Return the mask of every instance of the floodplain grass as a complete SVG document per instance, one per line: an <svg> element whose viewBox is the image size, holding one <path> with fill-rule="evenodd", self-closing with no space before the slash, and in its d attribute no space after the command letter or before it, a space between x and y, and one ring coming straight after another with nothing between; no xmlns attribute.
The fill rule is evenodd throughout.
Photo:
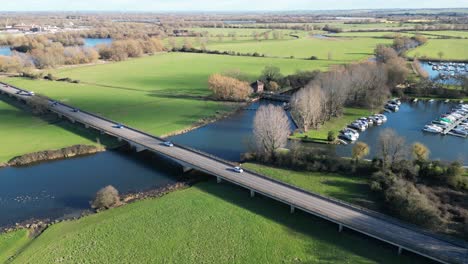
<svg viewBox="0 0 468 264"><path fill-rule="evenodd" d="M327 61L329 65L336 64L349 63L353 61L359 61L367 58L373 56L375 47L379 44L389 44L393 40L387 39L365 38L351 38L347 39L337 38L299 38L301 39L276 41L258 42L248 42L236 44L211 44L206 47L210 50L231 51L245 53L250 53L257 52L272 57L281 57L286 58L291 57L303 59L307 59L315 55L320 61Z"/></svg>
<svg viewBox="0 0 468 264"><path fill-rule="evenodd" d="M25 246L32 240L29 236L29 232L25 229L18 229L20 230L13 231L6 233L0 234L0 263L7 263L8 260L19 252Z"/></svg>
<svg viewBox="0 0 468 264"><path fill-rule="evenodd" d="M297 133L290 137L293 139L301 139L302 141L306 141L322 143L327 143L328 132L331 131L335 132L335 136L338 136L340 131L353 121L357 119L362 117L366 117L372 114L372 110L357 108L351 108L349 107L344 109L343 116L337 118L333 118L322 125L319 129L315 130L311 129L304 133Z"/></svg>
<svg viewBox="0 0 468 264"><path fill-rule="evenodd" d="M236 69L249 74L252 80L258 77L265 66L274 65L281 67L283 74L289 74L299 70L327 69L327 65L311 61L298 60L243 57L184 53L167 53L122 62L91 66L59 69L52 73L60 77L68 77L79 80L81 84L72 84L64 82L53 82L42 80L32 80L17 78L5 79L11 84L46 95L52 98L107 117L157 135L164 135L172 132L189 128L203 118L215 116L222 112L232 110L233 105L213 101L208 98L211 93L208 88L207 81L209 76L213 73Z"/></svg>
<svg viewBox="0 0 468 264"><path fill-rule="evenodd" d="M468 61L468 39L430 39L428 42L421 46L408 52L408 56L411 57L417 56L420 58L434 59L438 60L440 59L448 61ZM443 53L441 59L439 56L439 52Z"/></svg>
<svg viewBox="0 0 468 264"><path fill-rule="evenodd" d="M77 263L91 260L97 263L296 263L427 263L426 259L404 254L397 257L396 248L357 234L351 231L338 232L336 225L299 211L291 215L287 206L261 196L250 198L247 191L226 183L217 184L211 181L199 184L184 190L179 190L159 198L145 200L82 218L53 225L46 230L16 257L12 263L52 263L56 262Z"/></svg>
<svg viewBox="0 0 468 264"><path fill-rule="evenodd" d="M60 120L54 116L41 117L33 116L31 112L18 108L20 104L12 99L8 98L4 95L0 95L0 162L7 162L14 157L32 152L62 148L77 144L98 145L96 138L100 135L84 128L79 128L64 120ZM104 139L101 143L105 144Z"/></svg>
<svg viewBox="0 0 468 264"><path fill-rule="evenodd" d="M375 210L380 209L381 205L371 191L367 182L367 178L340 174L336 173L312 172L308 171L297 171L289 169L272 167L254 163L244 163L243 167L275 179L298 187L306 190L354 204L362 206Z"/></svg>

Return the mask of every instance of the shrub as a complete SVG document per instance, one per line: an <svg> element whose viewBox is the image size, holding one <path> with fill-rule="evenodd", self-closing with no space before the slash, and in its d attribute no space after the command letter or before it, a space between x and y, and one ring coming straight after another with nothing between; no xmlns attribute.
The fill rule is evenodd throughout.
<svg viewBox="0 0 468 264"><path fill-rule="evenodd" d="M330 142L332 142L336 140L336 133L333 131L328 131L327 140Z"/></svg>
<svg viewBox="0 0 468 264"><path fill-rule="evenodd" d="M103 188L98 191L94 200L92 203L92 208L100 210L102 209L106 209L111 208L119 204L120 200L119 194L118 191L112 186L110 185Z"/></svg>
<svg viewBox="0 0 468 264"><path fill-rule="evenodd" d="M250 96L252 92L252 88L250 86L248 82L243 81L230 77L219 74L214 74L210 76L208 81L210 90L212 90L215 98L221 100L230 100L239 101L246 100Z"/></svg>
<svg viewBox="0 0 468 264"><path fill-rule="evenodd" d="M318 57L316 56L312 56L308 59L311 60L318 60Z"/></svg>

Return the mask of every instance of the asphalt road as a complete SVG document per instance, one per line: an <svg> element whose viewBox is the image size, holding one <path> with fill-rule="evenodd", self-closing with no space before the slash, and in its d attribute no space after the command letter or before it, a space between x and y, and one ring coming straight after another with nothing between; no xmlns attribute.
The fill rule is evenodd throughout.
<svg viewBox="0 0 468 264"><path fill-rule="evenodd" d="M429 258L446 263L455 263L468 264L468 251L466 246L457 245L431 235L426 232L420 232L415 229L376 217L361 210L354 209L329 200L277 182L247 171L240 173L234 172L229 164L179 146L169 147L163 145L163 140L127 127L115 128L116 123L106 119L83 112L73 112L70 106L59 104L50 108L52 111L74 120L128 141L139 144L150 150L187 164L196 169L218 177L285 203L343 226L384 241ZM16 95L18 89L0 84L0 90L27 100L31 96L25 95Z"/></svg>

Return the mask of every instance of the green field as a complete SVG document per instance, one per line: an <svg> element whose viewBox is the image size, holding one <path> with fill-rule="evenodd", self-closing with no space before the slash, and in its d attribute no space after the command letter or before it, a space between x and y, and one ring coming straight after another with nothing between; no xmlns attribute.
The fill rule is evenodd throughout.
<svg viewBox="0 0 468 264"><path fill-rule="evenodd" d="M211 94L207 87L207 81L210 74L227 70L238 69L249 74L253 81L258 76L266 65L279 65L284 73L291 73L303 69L317 69L319 64L309 61L299 61L284 59L258 58L178 53L169 53L122 62L103 65L58 70L56 75L81 80L82 84L72 84L61 82L37 81L15 78L8 79L7 81L18 86L41 93L56 99L105 116L144 130L157 135L162 135L187 128L201 119L215 115L217 111L227 110L232 108L221 103L205 99Z"/></svg>
<svg viewBox="0 0 468 264"><path fill-rule="evenodd" d="M0 162L6 162L16 156L38 151L61 148L76 144L84 144L95 145L97 135L83 128L81 129L65 121L58 121L54 118L41 118L34 116L29 112L18 108L4 101L0 100ZM11 101L2 96L3 100Z"/></svg>
<svg viewBox="0 0 468 264"><path fill-rule="evenodd" d="M28 230L20 230L11 232L8 233L0 234L0 263L5 263L9 258L13 256L23 248L30 241L29 234Z"/></svg>
<svg viewBox="0 0 468 264"><path fill-rule="evenodd" d="M12 263L81 263L91 260L96 263L354 263L426 263L427 260L403 255L398 257L395 248L348 231L339 233L335 225L299 211L291 215L288 207L263 197L249 198L248 192L228 184L218 184L210 182L198 184L191 188L171 193L161 198L145 200L90 216L75 221L63 222L52 226L37 238L15 259Z"/></svg>
<svg viewBox="0 0 468 264"><path fill-rule="evenodd" d="M338 118L333 118L332 120L328 121L317 130L312 129L305 133L298 133L292 136L292 138L301 139L305 141L323 142L327 142L328 131L334 131L336 136L338 135L338 131L342 130L344 128L353 121L361 117L365 117L370 115L371 111L366 109L352 108L345 108L343 116Z"/></svg>
<svg viewBox="0 0 468 264"><path fill-rule="evenodd" d="M235 44L211 44L207 46L209 50L232 51L246 53L258 52L267 56L282 57L309 58L316 55L320 60L326 60L331 64L348 63L352 61L357 61L365 59L373 55L373 52L377 44L384 43L389 43L392 41L387 39L363 38L340 39L338 38L325 39L313 38L302 38L294 40L273 41L265 42L254 42ZM331 60L327 60L329 52L331 55Z"/></svg>
<svg viewBox="0 0 468 264"><path fill-rule="evenodd" d="M243 166L259 173L301 188L330 197L342 200L346 202L363 206L377 210L381 206L375 203L375 198L372 194L366 179L365 177L360 177L336 174L337 173L326 173L302 171L297 171L286 169L270 167L262 165L250 163L245 163Z"/></svg>
<svg viewBox="0 0 468 264"><path fill-rule="evenodd" d="M416 33L429 36L430 37L439 37L443 36L443 37L462 38L468 38L468 31L421 31Z"/></svg>
<svg viewBox="0 0 468 264"><path fill-rule="evenodd" d="M370 38L380 38L387 37L391 38L397 35L405 36L410 37L414 36L416 34L411 33L401 32L388 32L380 31L378 32L345 32L333 34L327 34L327 36L332 37L349 37Z"/></svg>
<svg viewBox="0 0 468 264"><path fill-rule="evenodd" d="M255 33L262 34L269 31L269 38L273 38L272 30L278 32L284 35L285 37L290 34L299 35L305 35L305 31L292 30L282 29L270 29L240 28L187 28L187 30L199 33L207 32L209 36L215 37L220 34L224 35L227 38L229 34L234 33L238 37L248 37L252 38Z"/></svg>
<svg viewBox="0 0 468 264"><path fill-rule="evenodd" d="M432 59L439 59L438 52L443 52L442 60L459 60L464 61L468 60L468 39L430 39L426 44L410 51L407 55L411 57L418 55L420 58L425 57Z"/></svg>

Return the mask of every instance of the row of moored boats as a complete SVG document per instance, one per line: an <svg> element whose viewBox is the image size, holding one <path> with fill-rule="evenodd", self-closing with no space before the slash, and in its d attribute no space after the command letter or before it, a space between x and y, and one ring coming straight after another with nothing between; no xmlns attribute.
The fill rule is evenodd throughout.
<svg viewBox="0 0 468 264"><path fill-rule="evenodd" d="M344 144L358 140L359 136L359 132L365 131L367 129L371 126L375 126L383 124L387 121L387 117L382 114L376 114L374 115L360 118L354 121L350 124L344 129L340 131L340 135L338 137L343 145Z"/></svg>
<svg viewBox="0 0 468 264"><path fill-rule="evenodd" d="M432 121L431 123L424 126L423 131L432 133L436 133L449 134L462 137L468 137L468 104L460 104L450 111L442 115L437 119Z"/></svg>
<svg viewBox="0 0 468 264"><path fill-rule="evenodd" d="M428 62L428 64L432 66L432 70L440 72L439 73L439 77L444 80L454 77L459 74L463 74L467 72L468 72L468 63L443 62L439 63L432 62Z"/></svg>

